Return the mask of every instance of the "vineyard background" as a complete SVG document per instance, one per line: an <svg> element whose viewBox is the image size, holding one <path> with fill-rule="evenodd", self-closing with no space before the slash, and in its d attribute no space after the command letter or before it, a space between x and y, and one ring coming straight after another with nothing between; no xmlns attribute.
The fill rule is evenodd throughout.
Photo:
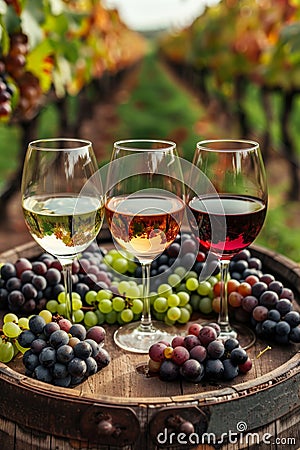
<svg viewBox="0 0 300 450"><path fill-rule="evenodd" d="M270 206L266 224L257 242L299 261L300 243L299 223L300 217L300 156L299 124L300 110L300 0L222 0L218 5L208 8L189 28L175 32L142 35L127 28L122 22L117 11L105 9L100 0L6 0L0 0L1 31L0 42L2 51L0 61L0 175L2 190L0 197L1 214L0 233L0 248L4 250L25 240L31 239L25 229L18 195L23 158L28 141L34 138L64 135L91 138L100 164L108 160L113 141L122 138L161 137L177 141L182 156L191 160L196 141L205 138L232 137L250 137L261 143L266 163L270 189Z"/></svg>

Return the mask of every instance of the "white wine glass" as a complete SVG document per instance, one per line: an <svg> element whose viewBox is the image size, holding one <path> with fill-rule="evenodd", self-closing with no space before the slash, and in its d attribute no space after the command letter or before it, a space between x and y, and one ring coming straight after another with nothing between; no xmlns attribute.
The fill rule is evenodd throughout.
<svg viewBox="0 0 300 450"><path fill-rule="evenodd" d="M96 158L90 141L70 138L54 138L37 140L29 143L24 162L21 187L22 205L25 221L30 233L37 243L46 251L58 259L61 264L65 287L65 296L66 302L65 317L72 321L74 320L72 302L72 265L75 258L90 245L97 235L102 225L104 214L104 201Z"/></svg>
<svg viewBox="0 0 300 450"><path fill-rule="evenodd" d="M215 188L215 193L203 191L200 195L189 197L189 205L198 226L198 237L201 247L216 257L220 263L221 279L220 312L218 322L221 328L221 337L237 337L245 349L254 343L255 336L251 329L244 325L238 325L232 326L229 321L227 295L227 284L230 261L232 257L247 247L255 240L263 225L266 215L268 200L268 191L264 164L259 143L249 140L220 139L222 140L208 140L197 143L197 148L194 155L193 164L205 174Z"/></svg>
<svg viewBox="0 0 300 450"><path fill-rule="evenodd" d="M183 176L175 142L156 140L126 140L114 143L113 151L107 177L109 185L105 192L107 197L105 209L107 221L116 247L121 251L125 251L136 257L142 266L143 306L143 313L139 323L133 322L125 324L118 328L114 335L115 344L128 351L139 353L147 353L152 344L163 339L168 340L175 334L175 328L161 321L152 321L150 307L149 291L150 281L150 267L153 260L157 257L174 241L180 230L185 210Z"/></svg>

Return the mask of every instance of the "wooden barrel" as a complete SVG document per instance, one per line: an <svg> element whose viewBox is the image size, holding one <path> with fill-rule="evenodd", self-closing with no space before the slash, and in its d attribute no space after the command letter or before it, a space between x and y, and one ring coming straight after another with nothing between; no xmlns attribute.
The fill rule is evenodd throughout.
<svg viewBox="0 0 300 450"><path fill-rule="evenodd" d="M112 339L114 327L110 325L107 329L106 347L113 358L110 365L80 385L72 389L57 387L26 377L19 357L7 365L0 363L0 450L66 450L83 449L90 450L123 448L127 450L148 450L161 448L242 449L298 449L300 445L300 368L299 345L280 346L275 344L258 359L257 355L268 345L259 339L248 351L253 362L253 369L245 375L240 375L231 382L194 384L181 381L169 383L146 375L147 356L124 352L115 346ZM287 286L291 286L296 296L295 308L300 302L300 269L297 264L280 255L258 247L253 247L251 252L262 260L265 272L271 272ZM34 257L40 252L40 248L30 243L1 255L1 261L15 261L19 256ZM167 436L165 428L181 420L192 422L196 431L190 435L172 433ZM115 427L115 433L106 435L99 424L106 419L110 420Z"/></svg>

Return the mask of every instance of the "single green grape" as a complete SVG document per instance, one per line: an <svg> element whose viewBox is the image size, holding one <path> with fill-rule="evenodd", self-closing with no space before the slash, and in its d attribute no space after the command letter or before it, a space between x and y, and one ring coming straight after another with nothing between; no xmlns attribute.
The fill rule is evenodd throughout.
<svg viewBox="0 0 300 450"><path fill-rule="evenodd" d="M22 331L23 330L28 330L29 328L29 319L26 317L21 317L19 320L18 324ZM52 315L50 312L51 316L52 318Z"/></svg>
<svg viewBox="0 0 300 450"><path fill-rule="evenodd" d="M94 326L97 325L98 321L97 315L96 315L94 311L87 311L84 315L84 324L89 328Z"/></svg>
<svg viewBox="0 0 300 450"><path fill-rule="evenodd" d="M126 303L123 297L117 296L113 298L112 303L113 308L116 312L120 312L121 311L125 308L126 304Z"/></svg>
<svg viewBox="0 0 300 450"><path fill-rule="evenodd" d="M126 292L126 296L130 297L131 298L139 298L140 296L140 290L138 286L137 285L133 286L131 285L127 288Z"/></svg>
<svg viewBox="0 0 300 450"><path fill-rule="evenodd" d="M58 303L57 308L57 313L60 315L65 316L67 311L66 304L67 303Z"/></svg>
<svg viewBox="0 0 300 450"><path fill-rule="evenodd" d="M190 298L190 296L188 292L184 291L180 291L178 292L177 293L178 298L179 296L180 301L179 305L177 305L181 307L184 306L189 302Z"/></svg>
<svg viewBox="0 0 300 450"><path fill-rule="evenodd" d="M169 307L174 307L179 306L180 302L180 299L178 295L174 293L173 293L168 296L167 301Z"/></svg>
<svg viewBox="0 0 300 450"><path fill-rule="evenodd" d="M132 303L131 309L134 314L137 315L141 314L143 311L143 307L144 305L142 300L136 298L136 299L133 300Z"/></svg>
<svg viewBox="0 0 300 450"><path fill-rule="evenodd" d="M98 308L96 311L95 309L95 314L97 315L98 325L103 325L101 324L105 323L105 313L104 315L101 311L100 312Z"/></svg>
<svg viewBox="0 0 300 450"><path fill-rule="evenodd" d="M127 290L130 286L129 282L128 282L124 280L123 280L119 282L118 289L120 294L123 295L127 295Z"/></svg>
<svg viewBox="0 0 300 450"><path fill-rule="evenodd" d="M17 338L22 331L17 323L13 322L7 322L3 324L3 326L2 330L4 335L10 338Z"/></svg>
<svg viewBox="0 0 300 450"><path fill-rule="evenodd" d="M93 290L89 290L85 295L85 302L89 305L94 305L97 299L97 292Z"/></svg>
<svg viewBox="0 0 300 450"><path fill-rule="evenodd" d="M180 318L181 314L180 308L178 307L172 307L170 308L169 308L166 315L170 321L176 321Z"/></svg>
<svg viewBox="0 0 300 450"><path fill-rule="evenodd" d="M112 324L116 323L117 319L117 312L114 310L112 310L112 311L106 314L106 321L108 324Z"/></svg>
<svg viewBox="0 0 300 450"><path fill-rule="evenodd" d="M175 287L180 284L182 278L180 277L181 276L175 273L173 273L169 275L168 279L168 283L170 286Z"/></svg>
<svg viewBox="0 0 300 450"><path fill-rule="evenodd" d="M111 299L113 297L113 293L110 290L106 289L103 289L99 290L96 296L96 300L99 301L103 300L104 299Z"/></svg>
<svg viewBox="0 0 300 450"><path fill-rule="evenodd" d="M117 259L114 259L112 262L112 268L117 272L123 274L127 272L128 268L128 262L125 258L121 257Z"/></svg>
<svg viewBox="0 0 300 450"><path fill-rule="evenodd" d="M126 323L131 322L133 319L133 313L131 309L129 308L127 308L122 311L121 310L120 316L123 322Z"/></svg>
<svg viewBox="0 0 300 450"><path fill-rule="evenodd" d="M172 288L169 284L165 283L159 285L157 289L157 293L161 296L167 297L173 293Z"/></svg>
<svg viewBox="0 0 300 450"><path fill-rule="evenodd" d="M99 311L105 314L106 314L112 311L113 308L112 301L108 299L104 299L99 302L98 307Z"/></svg>
<svg viewBox="0 0 300 450"><path fill-rule="evenodd" d="M2 344L0 346L0 361L4 363L10 362L13 359L14 355L14 347L12 343L8 341L6 342L2 342Z"/></svg>
<svg viewBox="0 0 300 450"><path fill-rule="evenodd" d="M211 284L207 281L201 281L199 284L197 289L197 293L202 296L207 296L210 292L212 288Z"/></svg>
<svg viewBox="0 0 300 450"><path fill-rule="evenodd" d="M73 311L79 310L81 309L83 305L81 299L82 298L73 298L73 295L72 297L72 303Z"/></svg>
<svg viewBox="0 0 300 450"><path fill-rule="evenodd" d="M9 322L13 322L17 324L19 319L17 315L13 313L9 313L5 314L5 315L3 319L3 323Z"/></svg>
<svg viewBox="0 0 300 450"><path fill-rule="evenodd" d="M53 314L57 312L58 305L59 305L58 301L54 300L49 300L46 304L47 311L48 309L52 314L53 312Z"/></svg>
<svg viewBox="0 0 300 450"><path fill-rule="evenodd" d="M74 311L73 314L74 321L75 323L79 323L83 321L84 319L84 311L81 309Z"/></svg>
<svg viewBox="0 0 300 450"><path fill-rule="evenodd" d="M186 270L183 266L177 266L174 270L174 274L179 275L179 276L182 280L185 276L187 271Z"/></svg>
<svg viewBox="0 0 300 450"><path fill-rule="evenodd" d="M197 290L197 289L199 285L198 279L193 277L189 277L191 278L186 279L186 286L189 291L193 291Z"/></svg>
<svg viewBox="0 0 300 450"><path fill-rule="evenodd" d="M168 307L168 300L164 297L157 297L154 302L153 305L154 310L159 313L164 313L167 311Z"/></svg>
<svg viewBox="0 0 300 450"><path fill-rule="evenodd" d="M212 299L209 297L204 297L200 299L198 309L199 307L199 311L205 314L208 314L212 312L213 311L212 304Z"/></svg>
<svg viewBox="0 0 300 450"><path fill-rule="evenodd" d="M49 310L45 309L44 309L39 312L39 314L42 318L43 317L46 323L50 323L52 320L52 314ZM20 327L20 322L19 325Z"/></svg>
<svg viewBox="0 0 300 450"><path fill-rule="evenodd" d="M180 316L177 320L179 323L183 324L187 323L190 319L190 315L191 315L189 311L186 307L181 307L183 308L180 308L181 315Z"/></svg>

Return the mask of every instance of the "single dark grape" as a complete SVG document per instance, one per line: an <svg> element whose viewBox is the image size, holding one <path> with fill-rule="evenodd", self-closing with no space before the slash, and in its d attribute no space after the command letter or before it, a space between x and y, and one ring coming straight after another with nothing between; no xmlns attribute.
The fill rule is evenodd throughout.
<svg viewBox="0 0 300 450"><path fill-rule="evenodd" d="M86 335L86 339L91 339L95 341L96 343L100 344L104 342L106 334L106 332L104 328L100 326L97 325L92 327L87 331Z"/></svg>
<svg viewBox="0 0 300 450"><path fill-rule="evenodd" d="M208 344L213 341L217 338L217 333L215 329L209 326L206 325L200 330L199 335L199 339L202 345L204 345L206 348Z"/></svg>
<svg viewBox="0 0 300 450"><path fill-rule="evenodd" d="M32 264L32 270L35 274L40 275L45 275L47 272L48 268L44 261L33 261Z"/></svg>
<svg viewBox="0 0 300 450"><path fill-rule="evenodd" d="M58 269L54 267L50 267L45 275L45 277L47 281L50 286L53 286L61 282L61 273Z"/></svg>
<svg viewBox="0 0 300 450"><path fill-rule="evenodd" d="M31 372L33 372L36 367L40 364L38 355L32 352L32 350L27 350L23 355L22 360L25 367L25 368Z"/></svg>
<svg viewBox="0 0 300 450"><path fill-rule="evenodd" d="M206 361L205 368L205 375L207 379L221 379L223 376L224 371L224 367L222 361L218 359L209 359Z"/></svg>
<svg viewBox="0 0 300 450"><path fill-rule="evenodd" d="M60 328L58 323L54 322L49 322L44 326L43 331L47 338L49 338L51 334L55 331L59 330Z"/></svg>
<svg viewBox="0 0 300 450"><path fill-rule="evenodd" d="M21 344L19 345L25 348L29 348L34 340L36 339L36 337L34 333L31 332L33 331L27 330L23 330L19 335L17 339L18 339L18 343Z"/></svg>
<svg viewBox="0 0 300 450"><path fill-rule="evenodd" d="M62 378L53 379L53 385L63 387L69 387L71 384L72 378L70 374L69 373L66 377Z"/></svg>
<svg viewBox="0 0 300 450"><path fill-rule="evenodd" d="M238 348L239 346L239 341L237 339L233 338L227 338L224 343L224 347L226 351L231 352L234 348Z"/></svg>
<svg viewBox="0 0 300 450"><path fill-rule="evenodd" d="M43 332L43 330L46 324L45 320L42 316L36 315L35 315L29 318L29 328L33 333L37 335Z"/></svg>
<svg viewBox="0 0 300 450"><path fill-rule="evenodd" d="M283 289L283 285L280 281L276 280L273 280L269 285L268 289L275 292L279 295L280 295Z"/></svg>
<svg viewBox="0 0 300 450"><path fill-rule="evenodd" d="M67 345L69 341L69 337L68 333L63 330L59 329L59 330L53 332L50 336L49 341L50 345L54 348L58 348L63 345Z"/></svg>
<svg viewBox="0 0 300 450"><path fill-rule="evenodd" d="M280 312L281 316L285 316L288 312L292 311L293 307L291 301L287 299L283 298L281 298L276 305L276 309Z"/></svg>
<svg viewBox="0 0 300 450"><path fill-rule="evenodd" d="M292 328L290 333L289 336L289 340L294 343L300 343L300 327L298 326L299 327Z"/></svg>
<svg viewBox="0 0 300 450"><path fill-rule="evenodd" d="M87 334L85 327L81 324L75 324L70 328L69 332L72 336L76 337L82 341L86 338L86 334Z"/></svg>
<svg viewBox="0 0 300 450"><path fill-rule="evenodd" d="M189 351L194 347L198 345L200 345L200 341L198 337L192 334L191 334L184 337L184 345Z"/></svg>
<svg viewBox="0 0 300 450"><path fill-rule="evenodd" d="M92 355L92 348L90 344L85 340L86 341L81 341L77 344L73 348L75 356L84 360Z"/></svg>
<svg viewBox="0 0 300 450"><path fill-rule="evenodd" d="M290 334L291 329L290 325L286 322L284 321L280 321L282 322L278 322L276 325L275 331L276 335L281 336L288 336L289 332Z"/></svg>
<svg viewBox="0 0 300 450"><path fill-rule="evenodd" d="M5 287L6 287L7 291L11 292L15 290L21 290L22 283L20 279L17 277L11 277L11 278L7 280Z"/></svg>
<svg viewBox="0 0 300 450"><path fill-rule="evenodd" d="M285 315L284 320L285 321L291 326L291 328L297 327L300 323L300 315L298 311L290 311Z"/></svg>
<svg viewBox="0 0 300 450"><path fill-rule="evenodd" d="M94 358L97 364L98 368L98 370L100 370L105 367L110 363L111 359L111 358L108 352L102 346L101 348L100 346L99 351L97 354Z"/></svg>
<svg viewBox="0 0 300 450"><path fill-rule="evenodd" d="M276 307L277 304L279 300L279 297L277 293L273 291L269 290L266 290L266 291L262 293L259 299L261 305L266 307L270 309Z"/></svg>
<svg viewBox="0 0 300 450"><path fill-rule="evenodd" d="M74 357L74 352L73 348L69 345L66 344L61 346L57 349L57 361L58 361L65 364L69 363Z"/></svg>
<svg viewBox="0 0 300 450"><path fill-rule="evenodd" d="M2 265L0 269L1 278L5 280L7 280L10 278L15 277L17 276L17 272L14 264L10 263L6 263Z"/></svg>
<svg viewBox="0 0 300 450"><path fill-rule="evenodd" d="M277 322L268 319L262 322L262 331L264 335L265 336L271 338L274 336L276 328Z"/></svg>
<svg viewBox="0 0 300 450"><path fill-rule="evenodd" d="M33 377L40 381L46 382L47 383L51 383L52 381L52 375L49 369L46 367L42 365L38 365L34 370L33 373Z"/></svg>
<svg viewBox="0 0 300 450"><path fill-rule="evenodd" d="M47 286L47 280L41 275L34 275L32 278L31 282L34 287L38 290L44 290Z"/></svg>
<svg viewBox="0 0 300 450"><path fill-rule="evenodd" d="M173 381L179 378L179 367L176 363L169 359L165 359L167 360L162 361L159 371L159 375L162 381Z"/></svg>
<svg viewBox="0 0 300 450"><path fill-rule="evenodd" d="M22 289L21 290L24 296L27 300L31 299L35 299L37 296L37 289L30 283L25 283L22 287Z"/></svg>
<svg viewBox="0 0 300 450"><path fill-rule="evenodd" d="M73 377L81 377L85 376L87 370L87 366L84 360L80 359L81 358L74 357L68 364L68 370L69 374Z"/></svg>
<svg viewBox="0 0 300 450"><path fill-rule="evenodd" d="M210 342L207 347L207 352L209 357L213 359L220 359L223 355L225 350L224 345L221 341L216 340L211 342Z"/></svg>
<svg viewBox="0 0 300 450"><path fill-rule="evenodd" d="M15 291L10 292L7 297L9 306L12 307L21 307L25 302L25 298L22 292L18 290L13 290Z"/></svg>
<svg viewBox="0 0 300 450"><path fill-rule="evenodd" d="M224 360L223 361L223 368L224 366L223 378L226 380L231 380L235 378L238 374L239 370L237 365L233 363L231 359L226 359Z"/></svg>
<svg viewBox="0 0 300 450"><path fill-rule="evenodd" d="M280 321L281 317L281 316L280 312L276 309L272 309L268 311L268 313L267 318L273 321L278 322Z"/></svg>
<svg viewBox="0 0 300 450"><path fill-rule="evenodd" d="M85 361L87 368L87 376L90 376L94 374L98 371L98 367L96 362L94 358L93 357L89 357L85 359Z"/></svg>
<svg viewBox="0 0 300 450"><path fill-rule="evenodd" d="M56 352L54 348L48 346L43 349L39 355L39 358L40 364L44 366L45 367L50 367L54 365L56 361Z"/></svg>
<svg viewBox="0 0 300 450"><path fill-rule="evenodd" d="M268 289L268 285L265 283L261 281L260 281L252 285L252 292L251 292L253 296L259 299L262 294Z"/></svg>
<svg viewBox="0 0 300 450"><path fill-rule="evenodd" d="M230 359L232 362L232 363L237 365L242 364L248 359L247 351L240 347L239 347L232 350L230 355Z"/></svg>
<svg viewBox="0 0 300 450"><path fill-rule="evenodd" d="M204 366L198 360L192 359L188 359L180 368L180 373L183 377L185 379L188 381L193 381L197 380L197 382L201 381L204 375Z"/></svg>
<svg viewBox="0 0 300 450"><path fill-rule="evenodd" d="M57 362L56 362L53 367L52 370L52 374L55 379L59 379L64 378L68 376L68 370L65 364L64 364Z"/></svg>
<svg viewBox="0 0 300 450"><path fill-rule="evenodd" d="M38 338L38 339L33 340L30 347L33 353L38 354L47 346L47 342L43 339Z"/></svg>
<svg viewBox="0 0 300 450"><path fill-rule="evenodd" d="M187 348L183 346L178 346L174 348L172 356L172 360L178 365L181 365L190 358L190 354Z"/></svg>

